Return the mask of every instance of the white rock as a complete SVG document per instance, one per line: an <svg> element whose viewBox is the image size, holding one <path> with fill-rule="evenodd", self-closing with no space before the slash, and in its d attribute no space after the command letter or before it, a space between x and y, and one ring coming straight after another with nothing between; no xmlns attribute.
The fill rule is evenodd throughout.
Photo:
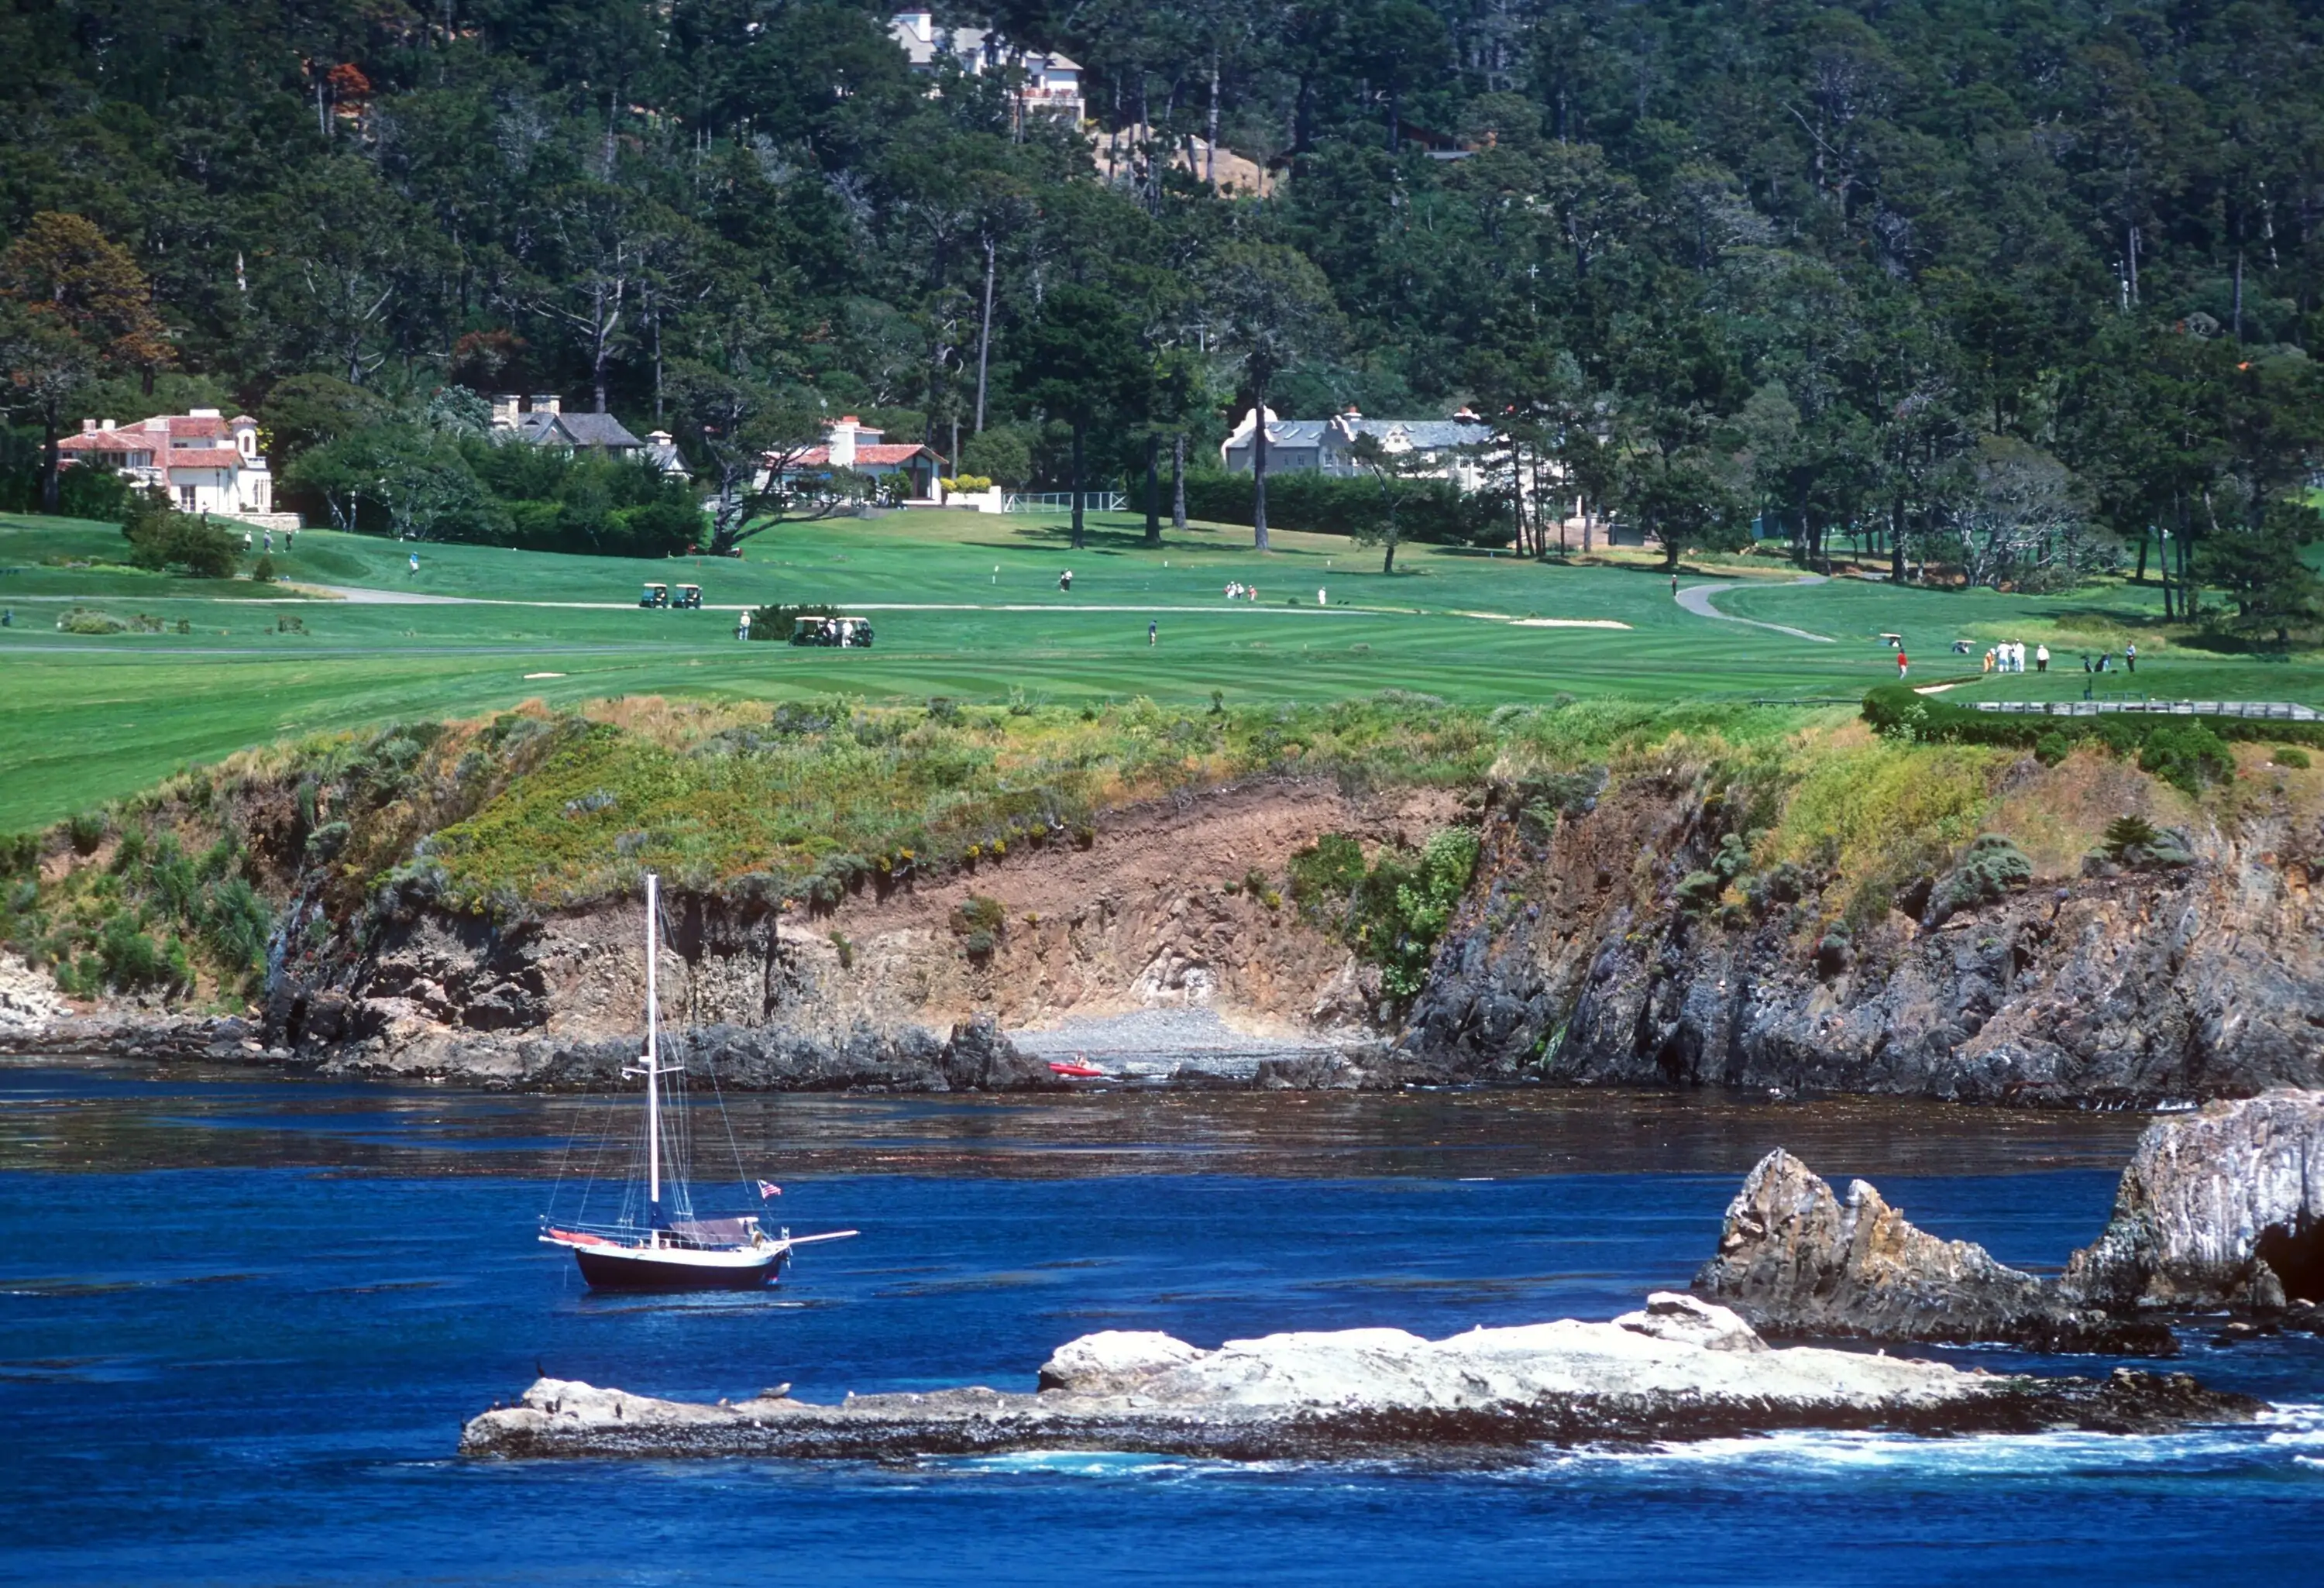
<svg viewBox="0 0 2324 1588"><path fill-rule="evenodd" d="M0 1031L12 1035L37 1035L67 1011L49 974L34 970L15 955L0 954Z"/></svg>
<svg viewBox="0 0 2324 1588"><path fill-rule="evenodd" d="M1039 1370L1038 1384L1043 1390L1057 1390L1077 1394L1105 1395L1127 1393L1164 1371L1189 1362L1202 1354L1194 1347L1165 1334L1150 1331L1105 1331L1075 1339L1060 1347Z"/></svg>
<svg viewBox="0 0 2324 1588"><path fill-rule="evenodd" d="M1688 1294L1665 1291L1650 1293L1646 1308L1623 1315L1614 1320L1618 1326L1656 1339L1690 1343L1709 1351L1764 1352L1769 1348L1764 1339L1737 1313Z"/></svg>

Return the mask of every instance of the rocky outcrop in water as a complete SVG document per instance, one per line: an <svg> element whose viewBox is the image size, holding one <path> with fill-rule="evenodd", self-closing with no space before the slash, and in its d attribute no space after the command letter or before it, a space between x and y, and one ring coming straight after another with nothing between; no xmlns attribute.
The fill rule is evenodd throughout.
<svg viewBox="0 0 2324 1588"><path fill-rule="evenodd" d="M1999 847L1973 888L1960 884L1968 853L1897 891L1893 909L1868 919L1813 866L1752 871L1735 811L1694 771L1633 775L1603 797L1548 810L1522 787L1496 790L1477 884L1439 946L1431 976L1397 1040L1416 1061L1477 1078L1897 1094L2028 1103L2249 1095L2273 1085L2324 1086L2324 826L2293 811L2246 811L2234 836L2207 827L2186 836L2186 863L2135 872L2112 864L2030 886ZM2033 790L2044 773L2030 758L2006 780ZM2107 799L2144 798L2133 773Z"/></svg>
<svg viewBox="0 0 2324 1588"><path fill-rule="evenodd" d="M1165 1335L1104 1334L1072 1342L1049 1360L1032 1395L973 1388L927 1393L851 1396L836 1405L799 1401L782 1390L715 1406L659 1400L567 1380L540 1380L516 1406L485 1412L466 1426L459 1448L469 1456L768 1456L892 1459L1032 1449L1106 1449L1249 1460L1397 1455L1434 1460L1509 1460L1532 1445L1695 1439L1794 1428L1878 1428L1938 1435L2084 1428L2132 1434L2256 1416L2259 1402L2206 1390L2188 1378L2122 1371L2102 1380L1997 1376L1926 1362L1813 1348L1770 1349L1735 1314L1689 1297L1660 1293L1642 1310L1608 1323L1558 1322L1473 1332L1434 1343L1393 1328L1277 1334L1202 1351Z"/></svg>
<svg viewBox="0 0 2324 1588"><path fill-rule="evenodd" d="M1778 1149L1757 1164L1726 1212L1717 1256L1696 1275L1694 1289L1738 1309L1758 1327L1784 1336L1954 1343L2006 1342L2044 1351L2169 1355L2178 1349L2170 1328L2160 1321L2114 1316L2103 1308L2082 1305L2053 1282L2006 1266L1973 1242L1942 1240L1917 1229L1864 1180L1851 1182L1845 1201L1795 1157Z"/></svg>
<svg viewBox="0 0 2324 1588"><path fill-rule="evenodd" d="M2120 1182L2110 1223L2096 1242L2074 1253L2061 1279L2047 1279L2008 1268L1972 1243L1943 1241L1916 1229L1863 1180L1852 1181L1845 1203L1799 1159L1778 1149L1757 1163L1726 1211L1717 1255L1697 1273L1695 1290L1737 1308L1760 1327L1786 1336L2016 1343L2041 1350L2168 1355L2177 1349L2164 1315L2229 1308L2324 1333L2324 1093L2279 1089L2252 1099L2209 1103L2200 1112L2161 1117L2145 1131Z"/></svg>
<svg viewBox="0 0 2324 1588"><path fill-rule="evenodd" d="M2193 1309L2234 1306L2269 1310L2324 1302L2324 1093L2285 1089L2160 1120L2143 1136L2120 1184L2109 1224L2098 1240L2071 1259L2063 1282L2071 1292L2109 1307Z"/></svg>

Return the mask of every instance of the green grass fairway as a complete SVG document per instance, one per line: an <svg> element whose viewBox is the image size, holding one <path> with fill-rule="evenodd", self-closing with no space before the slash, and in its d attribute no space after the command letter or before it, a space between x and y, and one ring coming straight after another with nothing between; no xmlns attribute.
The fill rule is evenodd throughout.
<svg viewBox="0 0 2324 1588"><path fill-rule="evenodd" d="M1468 703L1543 701L1562 692L1665 698L1851 697L1895 673L1882 632L1904 633L1918 682L1973 674L1994 639L2048 640L2067 670L1964 684L1955 697L2080 696L2079 648L2139 640L2140 674L2095 681L2180 697L2324 700L2317 657L2272 663L2185 648L2164 633L2154 592L2116 583L2060 598L1923 591L1849 580L1802 586L1780 563L1753 576L1686 575L1683 585L1717 584L1724 612L1832 637L1830 643L1695 615L1673 603L1667 577L1646 567L1552 567L1463 550L1406 547L1391 578L1371 551L1333 538L1279 532L1270 556L1253 553L1245 530L1194 530L1147 549L1134 515L1097 515L1088 549L1072 552L1057 521L945 512L788 526L751 542L742 559L629 560L422 544L417 577L398 543L311 530L274 560L288 579L433 601L332 600L235 582L177 579L106 565L122 545L110 525L0 516L0 601L15 617L0 639L0 830L38 824L145 786L178 767L286 735L398 718L483 714L535 697L555 703L641 692L774 697L846 694L872 702L1024 696L1054 701L1140 696L1194 703L1327 699L1398 687ZM829 602L874 618L880 643L868 652L805 650L733 639L734 608L773 602ZM161 619L164 633L77 636L56 632L56 616L73 604ZM713 610L651 613L634 606L639 583L699 582ZM1229 579L1258 586L1258 604L1224 601ZM1545 626L1540 620L1610 620L1627 629ZM1070 596L1056 587L1064 567L1076 574Z"/></svg>

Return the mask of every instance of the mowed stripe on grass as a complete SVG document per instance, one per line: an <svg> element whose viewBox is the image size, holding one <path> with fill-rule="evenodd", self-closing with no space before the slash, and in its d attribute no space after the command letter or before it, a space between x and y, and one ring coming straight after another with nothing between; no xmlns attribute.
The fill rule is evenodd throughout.
<svg viewBox="0 0 2324 1588"><path fill-rule="evenodd" d="M163 633L79 638L54 632L54 601L18 607L20 628L0 634L0 829L38 824L148 785L182 764L292 734L404 719L484 715L536 697L559 706L610 695L668 693L778 699L843 694L872 703L1025 697L1058 702L1147 696L1180 704L1329 700L1397 687L1477 706L1601 694L1664 698L1854 695L1895 675L1881 632L1906 632L1921 679L1975 669L1948 648L1963 625L2078 622L2107 632L2149 632L2153 593L2116 585L2065 599L1922 591L1844 580L1800 588L1784 565L1720 590L1723 611L1837 636L1831 645L1696 616L1672 603L1667 578L1646 568L1547 566L1461 549L1406 547L1395 577L1380 575L1377 555L1337 539L1282 532L1270 557L1251 551L1246 531L1194 530L1144 548L1134 518L1100 516L1089 549L1071 551L1061 523L945 513L788 526L750 543L744 559L650 562L424 544L416 580L399 543L310 530L277 562L294 578L520 605L388 605L313 599L252 605L253 586L39 567L42 555L117 555L118 535L104 525L0 518L0 566L27 567L0 594L86 595L103 611L158 616ZM867 652L735 642L732 612L647 612L620 604L647 580L699 583L718 605L818 602L877 609L880 644ZM2264 670L2283 698L2313 698L2321 672L2302 662L2271 667L2157 648L2142 680L2169 672L2210 697ZM1980 683L1971 694L2069 688L2055 675ZM1228 580L1259 586L1259 603L1226 603ZM1625 623L1624 629L1542 626L1574 619ZM1065 567L1076 575L1070 595L1055 587Z"/></svg>

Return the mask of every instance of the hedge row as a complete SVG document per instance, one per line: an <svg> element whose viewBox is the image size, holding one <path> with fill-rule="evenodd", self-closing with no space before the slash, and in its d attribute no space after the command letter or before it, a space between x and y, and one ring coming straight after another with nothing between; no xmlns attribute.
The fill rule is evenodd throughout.
<svg viewBox="0 0 2324 1588"><path fill-rule="evenodd" d="M1384 533L1388 514L1382 485L1370 477L1343 477L1303 471L1268 475L1268 518L1272 528L1362 538ZM1490 494L1465 494L1448 481L1412 481L1400 485L1396 518L1401 540L1453 545L1501 546L1515 538L1505 500ZM1252 482L1249 474L1191 473L1185 482L1188 512L1194 519L1246 526L1252 522ZM1133 481L1132 505L1141 501L1142 484Z"/></svg>
<svg viewBox="0 0 2324 1588"><path fill-rule="evenodd" d="M2095 743L2118 756L2136 756L2142 768L2190 792L2232 773L2228 740L2324 746L2324 723L2274 721L2209 715L2193 716L2130 713L2068 717L2030 714L1987 713L1918 695L1907 685L1884 685L1868 691L1862 706L1863 718L1880 734L1924 742L1987 744L2031 750L2046 763L2060 761L2078 743Z"/></svg>

